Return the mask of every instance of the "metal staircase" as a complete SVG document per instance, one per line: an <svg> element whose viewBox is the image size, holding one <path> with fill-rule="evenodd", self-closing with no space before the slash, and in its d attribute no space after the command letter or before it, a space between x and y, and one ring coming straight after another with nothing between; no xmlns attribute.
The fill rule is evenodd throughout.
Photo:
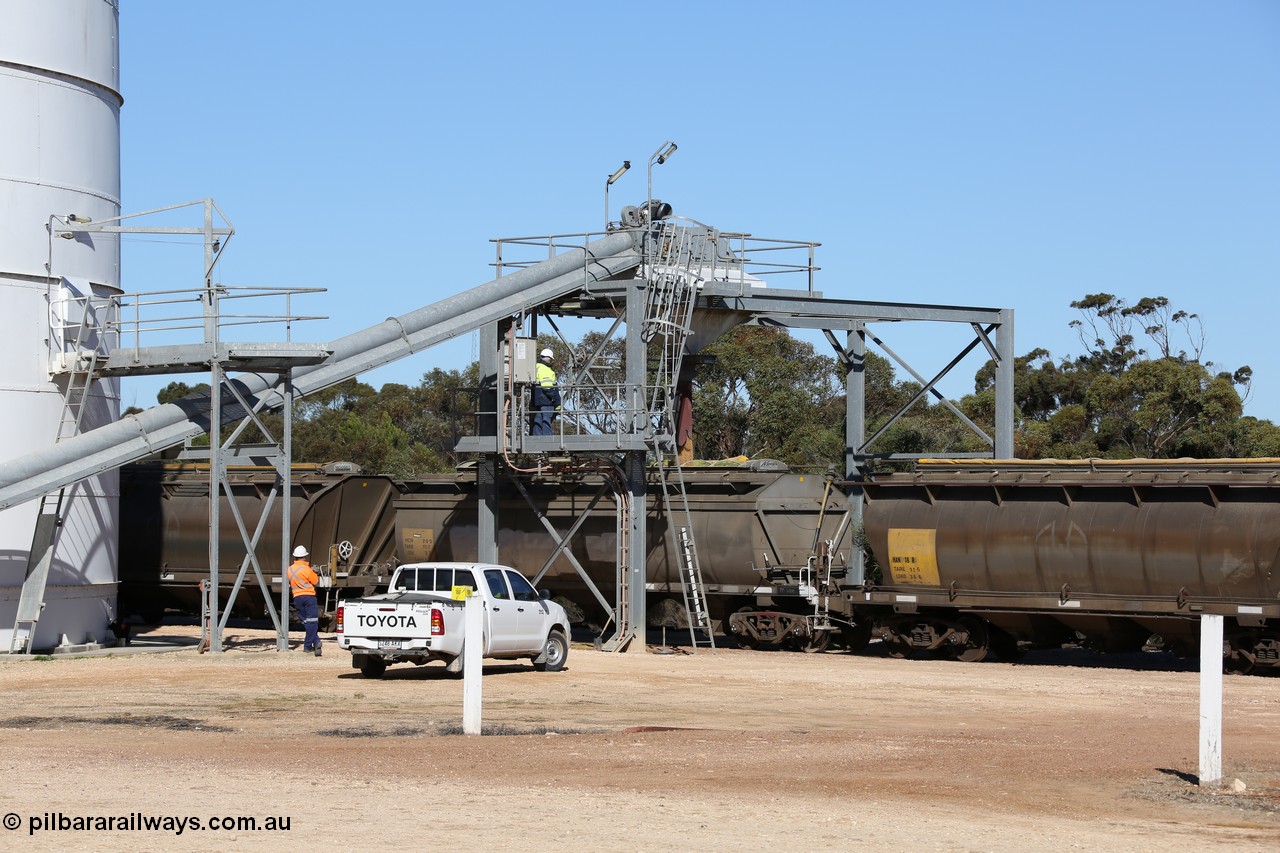
<svg viewBox="0 0 1280 853"><path fill-rule="evenodd" d="M78 434L93 387L97 367L107 356L108 331L99 317L100 312L110 315L102 301L86 294L59 300L65 316L59 320L56 307L52 306L53 340L62 342L61 351L52 352L51 372L56 380L64 382L61 413L55 443ZM63 524L70 485L40 496L26 572L19 598L9 650L12 655L30 652L44 604L44 599L58 532ZM78 314L78 320L72 320L72 313ZM75 334L69 338L66 333L72 330Z"/></svg>

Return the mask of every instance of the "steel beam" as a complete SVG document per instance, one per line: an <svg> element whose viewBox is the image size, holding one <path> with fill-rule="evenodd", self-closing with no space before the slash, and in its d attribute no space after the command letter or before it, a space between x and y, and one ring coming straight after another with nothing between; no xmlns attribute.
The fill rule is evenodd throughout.
<svg viewBox="0 0 1280 853"><path fill-rule="evenodd" d="M322 364L294 371L294 388L299 395L307 395L522 310L567 295L592 282L615 276L639 266L642 258L635 248L639 232L615 232L580 249L572 250L525 269L329 343L334 354ZM10 507L89 476L140 459L210 430L209 398L195 396L153 408L0 465L0 509ZM283 403L283 395L272 386L279 380L274 375L242 374L233 380L246 398L263 397L264 406L271 409Z"/></svg>

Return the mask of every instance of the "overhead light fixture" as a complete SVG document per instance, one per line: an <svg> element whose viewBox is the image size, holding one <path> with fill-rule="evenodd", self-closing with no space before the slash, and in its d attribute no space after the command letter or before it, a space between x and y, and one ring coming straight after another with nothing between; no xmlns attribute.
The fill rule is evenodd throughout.
<svg viewBox="0 0 1280 853"><path fill-rule="evenodd" d="M609 199L609 187L619 179L624 173L628 171L631 165L631 160L624 160L623 164L611 175L607 179L605 190L605 204L606 208L605 229L608 232L610 220Z"/></svg>
<svg viewBox="0 0 1280 853"><path fill-rule="evenodd" d="M611 185L617 181L624 173L630 169L631 163L629 160L625 160L620 168L609 177L607 182L607 186Z"/></svg>
<svg viewBox="0 0 1280 853"><path fill-rule="evenodd" d="M677 145L672 141L665 141L648 160L648 197L645 209L647 218L652 221L653 202L652 185L652 169L655 162L660 165L666 162L677 149Z"/></svg>

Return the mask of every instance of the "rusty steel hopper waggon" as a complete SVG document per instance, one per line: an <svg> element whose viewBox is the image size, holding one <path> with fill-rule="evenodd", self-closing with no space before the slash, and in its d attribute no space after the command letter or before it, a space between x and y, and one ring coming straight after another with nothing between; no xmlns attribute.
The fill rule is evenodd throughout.
<svg viewBox="0 0 1280 853"><path fill-rule="evenodd" d="M957 463L921 462L913 472L883 475L866 485L865 532L870 569L866 587L844 591L849 610L874 621L890 653L899 656L942 650L964 660L981 660L991 652L1010 660L1027 648L1080 642L1108 651L1141 649L1154 642L1185 655L1197 649L1199 615L1216 614L1226 617L1225 661L1230 670L1246 672L1280 662L1280 460L1205 460L967 461Z"/></svg>
<svg viewBox="0 0 1280 853"><path fill-rule="evenodd" d="M1029 649L1076 644L1109 651L1158 647L1185 654L1196 651L1201 613L1227 617L1226 665L1243 673L1280 664L1280 461L922 461L910 472L879 474L856 484L864 496L862 528L852 522L840 483L766 462L685 471L694 532L706 554L703 567L712 616L744 645L782 645L813 652L837 645L858 649L877 637L891 656L946 655L960 660L1015 659ZM331 615L340 601L384 590L397 564L426 560L474 560L476 543L475 475L467 470L406 483L334 466L300 466L293 498L294 539L321 556L321 597ZM207 472L198 465L167 464L126 467L121 511L129 529L145 532L121 543L122 595L132 611L154 618L166 607L194 607L198 580L207 577ZM499 544L504 560L535 576L554 547L528 504L515 491L501 497ZM679 617L679 587L657 498L651 497L647 585L653 621ZM597 490L590 474L549 471L527 485L553 525L566 530ZM593 584L611 592L617 575L613 516L599 510L582 525L572 551ZM604 622L579 575L562 558L552 562L538 582L581 607L586 622ZM246 469L236 474L236 501L260 501L262 472ZM235 605L248 616L262 609L247 587ZM240 558L228 552L223 572L230 582ZM263 541L262 556L268 558L279 543Z"/></svg>

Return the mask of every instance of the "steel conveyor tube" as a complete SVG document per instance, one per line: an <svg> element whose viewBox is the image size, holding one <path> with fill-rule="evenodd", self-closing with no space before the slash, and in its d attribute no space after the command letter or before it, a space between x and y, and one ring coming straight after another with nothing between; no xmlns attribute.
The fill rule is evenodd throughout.
<svg viewBox="0 0 1280 853"><path fill-rule="evenodd" d="M595 240L583 249L576 249L331 342L333 355L322 364L295 369L293 379L298 395L313 393L491 322L639 266L641 231L620 231ZM0 509L8 508L89 476L143 458L208 430L210 424L209 397L192 395L173 403L158 406L19 458L0 463ZM275 375L239 374L231 380L249 398L260 396L266 408L279 407L283 397L271 388Z"/></svg>

